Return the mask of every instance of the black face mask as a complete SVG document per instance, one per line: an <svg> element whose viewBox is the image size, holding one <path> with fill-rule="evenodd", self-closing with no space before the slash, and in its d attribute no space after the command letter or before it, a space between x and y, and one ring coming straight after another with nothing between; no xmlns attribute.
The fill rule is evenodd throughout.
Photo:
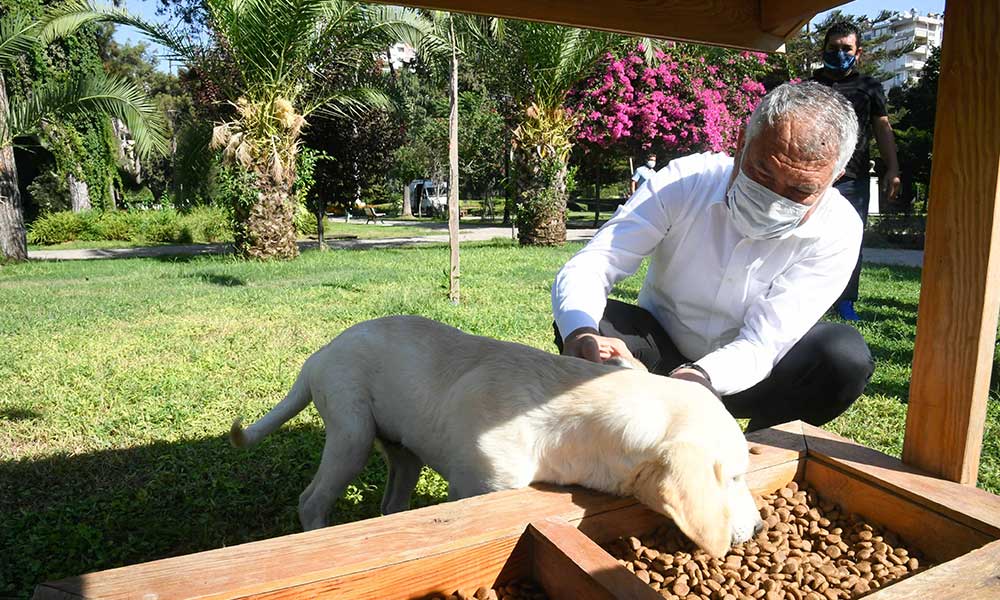
<svg viewBox="0 0 1000 600"><path fill-rule="evenodd" d="M856 56L849 54L842 50L837 51L824 51L823 56L824 66L838 74L846 74L856 64Z"/></svg>

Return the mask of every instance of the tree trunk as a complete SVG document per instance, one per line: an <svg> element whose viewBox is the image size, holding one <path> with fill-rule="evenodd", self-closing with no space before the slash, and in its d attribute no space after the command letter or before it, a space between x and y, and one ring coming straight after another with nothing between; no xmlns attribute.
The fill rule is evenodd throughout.
<svg viewBox="0 0 1000 600"><path fill-rule="evenodd" d="M318 246L320 250L326 250L327 246L325 240L325 212L321 210L316 213L317 223Z"/></svg>
<svg viewBox="0 0 1000 600"><path fill-rule="evenodd" d="M259 192L255 201L249 206L235 206L234 243L236 254L244 258L262 260L275 259L291 259L299 256L293 219L295 207L287 185L270 181L261 180Z"/></svg>
<svg viewBox="0 0 1000 600"><path fill-rule="evenodd" d="M18 187L18 179L12 144L0 148L0 254L12 260L28 260L27 243L21 199ZM0 134L0 138L6 139L6 116L9 112L4 76L0 72Z"/></svg>
<svg viewBox="0 0 1000 600"><path fill-rule="evenodd" d="M567 205L566 180L568 168L566 162L553 157L542 158L530 147L526 153L520 145L515 151L515 171L517 175L517 218L518 238L521 245L560 245L566 242L566 229L565 216Z"/></svg>
<svg viewBox="0 0 1000 600"><path fill-rule="evenodd" d="M600 216L601 188L602 162L600 157L595 157L596 159L595 191L595 209L593 227L597 227L599 222Z"/></svg>
<svg viewBox="0 0 1000 600"><path fill-rule="evenodd" d="M514 186L511 177L511 157L512 151L510 141L510 137L508 134L507 141L504 153L504 179L505 183L504 187L505 191L504 207L502 225L512 225L511 220L511 201L514 196L513 190Z"/></svg>
<svg viewBox="0 0 1000 600"><path fill-rule="evenodd" d="M404 218L413 218L412 207L412 200L410 186L408 182L404 182L402 216Z"/></svg>
<svg viewBox="0 0 1000 600"><path fill-rule="evenodd" d="M460 299L459 286L459 182L458 159L458 65L457 50L453 19L450 15L449 20L451 43L452 47L450 89L449 144L449 180L448 191L450 260L449 297L452 303L458 304Z"/></svg>
<svg viewBox="0 0 1000 600"><path fill-rule="evenodd" d="M87 182L76 178L71 172L67 177L72 210L75 214L92 208L89 195L89 187Z"/></svg>

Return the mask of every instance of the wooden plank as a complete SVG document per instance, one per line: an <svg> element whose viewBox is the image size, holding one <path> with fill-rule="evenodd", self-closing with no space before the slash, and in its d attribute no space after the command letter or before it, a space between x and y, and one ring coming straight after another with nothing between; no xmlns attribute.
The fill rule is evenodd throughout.
<svg viewBox="0 0 1000 600"><path fill-rule="evenodd" d="M843 2L832 5L828 0L800 0L796 2L789 2L785 0L760 0L761 30L785 38L797 32L817 14L840 4L844 4Z"/></svg>
<svg viewBox="0 0 1000 600"><path fill-rule="evenodd" d="M757 468L806 457L807 448L804 437L804 423L800 421L792 421L769 428L752 432L746 435L752 462Z"/></svg>
<svg viewBox="0 0 1000 600"><path fill-rule="evenodd" d="M968 484L976 483L983 433L1000 299L1000 110L1000 45L996 40L1000 25L1000 1L951 1L947 3L935 127L930 199L912 375L902 460L933 475Z"/></svg>
<svg viewBox="0 0 1000 600"><path fill-rule="evenodd" d="M61 592L84 598L133 598L153 594L160 600L175 598L236 598L317 582L470 546L505 537L516 539L529 519L556 516L580 519L586 514L595 514L636 503L634 499L614 497L578 487L539 486L501 492L323 529L89 574L48 583L36 589L35 598L53 598Z"/></svg>
<svg viewBox="0 0 1000 600"><path fill-rule="evenodd" d="M517 547L521 536L507 536L469 547L458 548L439 554L432 554L410 561L386 564L379 567L335 577L265 591L225 597L261 600L286 600L294 598L316 598L362 600L409 600L413 598L427 598L433 595L446 596L460 589L473 593L481 586L492 587L500 580L519 579L531 575L531 555L523 545Z"/></svg>
<svg viewBox="0 0 1000 600"><path fill-rule="evenodd" d="M539 520L528 525L528 533L533 538L533 559L534 577L542 586L550 598L570 598L582 600L662 600L661 596L641 581L585 535L569 524L552 520Z"/></svg>
<svg viewBox="0 0 1000 600"><path fill-rule="evenodd" d="M308 589L319 595L327 592L330 580L354 577L383 567L445 554L455 549L476 547L499 539L513 545L529 520L556 517L575 523L596 518L593 529L601 527L601 515L638 505L633 498L617 498L578 487L539 485L519 490L511 490L339 526L69 578L39 586L34 595L39 599L75 597L128 598L153 594L160 600L175 598L240 598L295 588ZM805 448L794 423L772 432L759 432L751 437L751 443L760 453L751 455L750 480L766 487L771 480L788 477ZM489 570L499 563L504 546L481 548ZM468 577L459 571L455 577Z"/></svg>
<svg viewBox="0 0 1000 600"><path fill-rule="evenodd" d="M430 9L471 13L551 23L637 35L766 51L776 51L784 44L784 37L763 30L760 26L760 8L757 0L704 0L696 2L687 2L676 0L620 0L616 2L579 2L575 0L408 0L402 4ZM817 12L843 4L847 0L810 0L813 12L801 16L810 18ZM796 0L776 0L771 6L780 9L782 4L797 5Z"/></svg>
<svg viewBox="0 0 1000 600"><path fill-rule="evenodd" d="M920 550L927 558L937 563L947 561L991 542L994 538L965 524L933 511L902 496L858 478L853 474L839 469L821 460L807 458L804 479L824 498L839 505L844 509L859 515L871 523L882 525L899 535L907 545Z"/></svg>
<svg viewBox="0 0 1000 600"><path fill-rule="evenodd" d="M960 557L897 583L866 597L870 600L983 600L1000 598L1000 540Z"/></svg>
<svg viewBox="0 0 1000 600"><path fill-rule="evenodd" d="M803 427L810 460L818 459L869 483L883 488L910 501L974 528L993 538L1000 538L1000 496L978 489L934 477L895 458L865 447L843 437L807 424Z"/></svg>

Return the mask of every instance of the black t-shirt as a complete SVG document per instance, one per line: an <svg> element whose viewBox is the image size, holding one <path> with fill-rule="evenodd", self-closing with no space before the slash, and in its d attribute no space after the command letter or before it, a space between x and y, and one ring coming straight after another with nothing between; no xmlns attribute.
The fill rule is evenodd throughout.
<svg viewBox="0 0 1000 600"><path fill-rule="evenodd" d="M828 77L824 68L814 71L812 80L819 83L830 86L842 94L852 103L859 122L859 130L858 143L852 156L845 168L845 174L842 179L856 179L866 177L869 171L869 141L871 133L871 124L873 117L887 116L887 103L881 84L873 78L854 71L844 78L837 80Z"/></svg>

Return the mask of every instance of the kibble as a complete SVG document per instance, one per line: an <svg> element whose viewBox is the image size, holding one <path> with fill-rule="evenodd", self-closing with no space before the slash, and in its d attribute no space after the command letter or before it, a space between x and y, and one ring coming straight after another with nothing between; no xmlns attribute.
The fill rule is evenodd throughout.
<svg viewBox="0 0 1000 600"><path fill-rule="evenodd" d="M702 600L732 599L849 600L863 596L930 567L918 554L902 546L898 535L862 521L860 517L818 497L815 491L794 482L765 498L759 513L767 528L754 539L734 548L721 560L714 559L692 544L676 527L669 523L645 535L618 539L606 548L614 557L667 598Z"/></svg>
<svg viewBox="0 0 1000 600"><path fill-rule="evenodd" d="M521 579L507 582L494 588L482 586L472 592L464 589L457 590L447 595L430 595L427 600L544 600L548 598L539 584L529 579Z"/></svg>

